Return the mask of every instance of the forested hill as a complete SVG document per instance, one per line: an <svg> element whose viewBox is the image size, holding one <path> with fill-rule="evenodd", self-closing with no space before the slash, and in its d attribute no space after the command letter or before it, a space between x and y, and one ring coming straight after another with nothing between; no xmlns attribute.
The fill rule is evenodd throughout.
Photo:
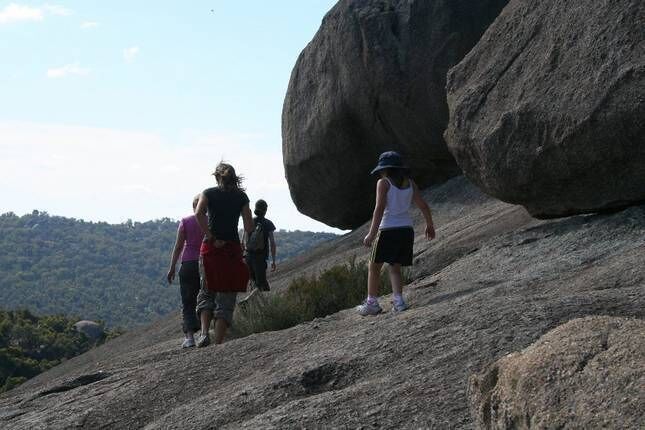
<svg viewBox="0 0 645 430"><path fill-rule="evenodd" d="M97 223L49 215L35 210L31 215L20 216L10 213L0 215L0 308L9 309L26 308L37 314L73 314L84 318L104 321L110 326L129 326L148 322L156 317L178 309L180 301L177 282L169 287L164 280L176 234L177 222L169 219L119 224ZM331 233L289 232L276 231L279 261L293 256L316 244L334 237Z"/></svg>

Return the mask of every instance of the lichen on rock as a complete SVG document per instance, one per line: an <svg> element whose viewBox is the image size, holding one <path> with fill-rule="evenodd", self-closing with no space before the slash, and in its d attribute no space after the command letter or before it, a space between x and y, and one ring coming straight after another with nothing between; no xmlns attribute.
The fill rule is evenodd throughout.
<svg viewBox="0 0 645 430"><path fill-rule="evenodd" d="M571 321L551 331L523 351L510 354L500 359L479 375L470 378L470 390L471 406L478 428L487 429L569 428L639 428L645 418L645 401L642 390L645 385L645 321L638 319L603 317L588 317Z"/></svg>

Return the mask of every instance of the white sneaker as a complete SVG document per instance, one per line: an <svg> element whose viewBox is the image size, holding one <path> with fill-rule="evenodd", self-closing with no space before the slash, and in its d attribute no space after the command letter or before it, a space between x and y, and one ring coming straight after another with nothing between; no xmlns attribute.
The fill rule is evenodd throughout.
<svg viewBox="0 0 645 430"><path fill-rule="evenodd" d="M186 348L195 347L195 341L193 337L192 336L190 337L185 338L181 346L182 348Z"/></svg>
<svg viewBox="0 0 645 430"><path fill-rule="evenodd" d="M393 302L392 310L390 310L394 313L397 313L402 312L408 309L409 309L409 305L403 301L402 301L399 303Z"/></svg>
<svg viewBox="0 0 645 430"><path fill-rule="evenodd" d="M377 301L371 304L366 300L360 305L356 309L361 316L376 315L382 312L382 309Z"/></svg>

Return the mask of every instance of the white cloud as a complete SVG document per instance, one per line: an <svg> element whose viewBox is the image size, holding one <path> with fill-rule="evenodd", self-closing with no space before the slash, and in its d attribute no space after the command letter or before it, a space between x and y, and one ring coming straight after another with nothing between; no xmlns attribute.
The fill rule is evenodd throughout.
<svg viewBox="0 0 645 430"><path fill-rule="evenodd" d="M262 136L237 133L207 133L199 131L184 132L176 141L170 141L155 133L37 123L0 122L0 196L0 212L30 213L34 209L45 210L52 214L91 220L122 222L129 218L139 221L168 217L177 219L190 213L193 195L215 184L211 174L218 162L223 159L234 165L238 173L244 176L248 195L252 202L260 198L268 200L270 217L279 229L332 230L299 214L291 200L284 175L281 153L278 143L274 149L266 148L266 138Z"/></svg>
<svg viewBox="0 0 645 430"><path fill-rule="evenodd" d="M47 4L42 7L43 10L52 15L61 16L69 16L73 14L73 12L71 9L58 5L51 5Z"/></svg>
<svg viewBox="0 0 645 430"><path fill-rule="evenodd" d="M43 9L12 3L0 10L0 24L5 24L14 22L31 21L42 21L44 17Z"/></svg>
<svg viewBox="0 0 645 430"><path fill-rule="evenodd" d="M0 24L6 24L20 22L39 22L44 20L46 15L63 16L67 16L72 15L73 11L65 7L58 5L51 5L47 4L40 7L36 7L14 3L10 3L2 9L0 9Z"/></svg>
<svg viewBox="0 0 645 430"><path fill-rule="evenodd" d="M139 47L137 46L133 46L123 50L123 54L124 60L128 63L132 63L138 55L140 51Z"/></svg>
<svg viewBox="0 0 645 430"><path fill-rule="evenodd" d="M77 62L72 64L68 64L60 67L48 69L46 74L48 78L61 78L73 75L80 76L84 76L90 74L90 69L81 67Z"/></svg>
<svg viewBox="0 0 645 430"><path fill-rule="evenodd" d="M100 24L98 22L92 21L84 21L86 22L82 22L80 26L81 29L93 29L98 28Z"/></svg>

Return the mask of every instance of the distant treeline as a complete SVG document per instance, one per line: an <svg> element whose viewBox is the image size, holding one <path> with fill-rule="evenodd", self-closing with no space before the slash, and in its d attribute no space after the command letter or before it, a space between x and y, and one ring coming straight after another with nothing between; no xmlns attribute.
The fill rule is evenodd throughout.
<svg viewBox="0 0 645 430"><path fill-rule="evenodd" d="M105 338L95 342L75 330L72 325L79 319L59 315L40 317L34 315L27 310L9 311L0 310L0 394L20 384L30 378L57 365L62 361L76 356L103 342Z"/></svg>
<svg viewBox="0 0 645 430"><path fill-rule="evenodd" d="M49 215L45 212L34 211L31 215L20 216L10 213L0 215L0 304L5 309L25 308L41 315L63 314L80 316L85 319L102 320L109 326L127 327L144 323L178 309L180 302L177 285L168 286L164 280L176 234L177 222L168 218L140 223L128 221L121 224L97 223ZM282 230L275 233L279 261L292 257L317 244L336 236L330 233L290 232Z"/></svg>

